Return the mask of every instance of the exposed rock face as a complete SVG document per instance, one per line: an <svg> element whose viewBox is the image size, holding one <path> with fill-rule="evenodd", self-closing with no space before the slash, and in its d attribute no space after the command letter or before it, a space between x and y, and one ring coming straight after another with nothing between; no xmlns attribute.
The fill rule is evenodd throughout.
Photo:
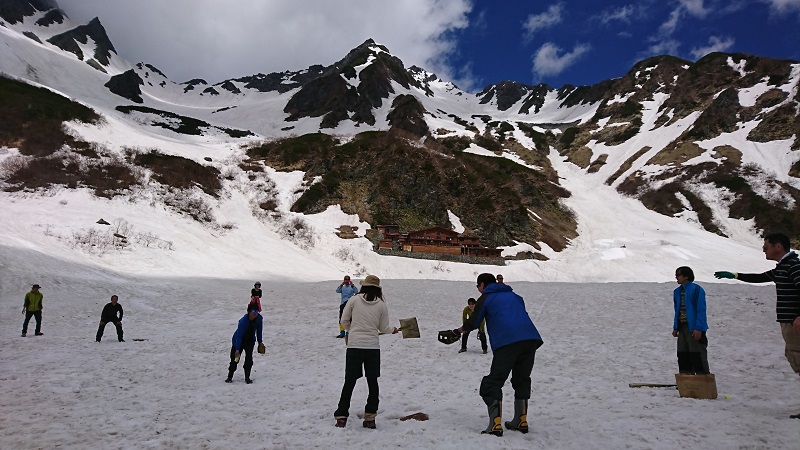
<svg viewBox="0 0 800 450"><path fill-rule="evenodd" d="M452 211L473 228L479 229L482 242L488 245L513 245L513 241L527 242L535 246L541 241L556 249L563 249L570 238L575 236L576 223L570 212L558 200L569 195L565 190L551 182L545 174L502 158L488 158L439 146L431 139L425 141L425 147L416 146L403 136L390 132L373 132L360 133L344 145L326 134L313 134L277 141L251 148L248 152L249 156L279 170L304 170L309 179L321 175L321 181L311 186L292 207L293 211L311 213L324 211L328 205L340 204L345 212L359 214L360 218L371 223L395 223L407 230L448 223L447 209ZM533 217L527 210L536 211L538 218Z"/></svg>
<svg viewBox="0 0 800 450"><path fill-rule="evenodd" d="M55 0L3 0L0 4L0 17L12 25L23 21L25 17L33 15L38 11L42 12L57 8Z"/></svg>
<svg viewBox="0 0 800 450"><path fill-rule="evenodd" d="M504 81L494 85L490 85L484 88L482 92L476 95L481 99L480 103L484 104L489 103L495 96L498 109L505 112L525 96L525 101L518 112L525 114L530 112L531 107L535 107L533 112L538 112L544 102L544 97L551 88L545 84L541 84L534 86L524 84L512 81Z"/></svg>
<svg viewBox="0 0 800 450"><path fill-rule="evenodd" d="M61 34L54 36L47 40L49 42L63 50L76 54L80 60L84 60L84 55L78 43L87 44L89 37L95 42L96 46L94 54L94 58L102 64L106 66L110 63L111 52L117 53L114 48L98 18L95 18L86 25L80 26Z"/></svg>
<svg viewBox="0 0 800 450"><path fill-rule="evenodd" d="M39 26L46 27L56 23L60 24L64 23L65 17L66 17L61 10L57 9L51 9L41 18L34 23Z"/></svg>
<svg viewBox="0 0 800 450"><path fill-rule="evenodd" d="M322 123L324 128L336 126L342 120L349 118L355 122L374 125L375 119L372 110L381 106L394 90L391 84L393 80L405 88L412 86L424 88L404 67L402 61L388 53L386 48L378 45L370 39L349 53L345 58L325 69L323 75L305 84L289 101L283 111L291 115L287 120L291 121L303 117L315 117L324 116ZM356 88L346 80L354 79L358 76L358 84Z"/></svg>
<svg viewBox="0 0 800 450"><path fill-rule="evenodd" d="M721 92L701 114L699 118L695 121L691 129L684 134L684 139L703 140L718 136L722 133L728 133L732 132L736 129L736 125L739 121L738 112L741 108L738 96L738 91L733 88L728 88Z"/></svg>
<svg viewBox="0 0 800 450"><path fill-rule="evenodd" d="M429 134L429 129L424 118L425 110L422 104L414 96L405 94L396 97L392 105L392 110L387 117L392 128L402 130L410 133L415 136L422 137Z"/></svg>
<svg viewBox="0 0 800 450"><path fill-rule="evenodd" d="M143 100L141 96L142 92L140 88L144 83L140 76L132 69L121 74L113 76L105 85L112 93L138 103L143 103Z"/></svg>

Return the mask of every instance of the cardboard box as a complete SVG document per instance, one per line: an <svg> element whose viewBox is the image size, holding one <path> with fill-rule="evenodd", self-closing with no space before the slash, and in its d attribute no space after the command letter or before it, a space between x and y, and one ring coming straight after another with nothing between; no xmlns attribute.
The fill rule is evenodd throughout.
<svg viewBox="0 0 800 450"><path fill-rule="evenodd" d="M704 374L700 375L684 374L676 374L675 377L679 392L680 397L685 397L699 399L716 399L718 394L714 374Z"/></svg>

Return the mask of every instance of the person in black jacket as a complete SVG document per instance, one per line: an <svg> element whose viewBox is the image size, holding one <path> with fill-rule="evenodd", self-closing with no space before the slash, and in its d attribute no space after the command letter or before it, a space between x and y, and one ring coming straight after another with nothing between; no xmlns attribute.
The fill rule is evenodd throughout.
<svg viewBox="0 0 800 450"><path fill-rule="evenodd" d="M251 297L258 297L260 300L262 296L263 295L261 287L261 283L257 281L256 283L255 281L254 287L251 291Z"/></svg>
<svg viewBox="0 0 800 450"><path fill-rule="evenodd" d="M773 233L765 237L763 248L766 259L778 262L776 267L766 272L758 274L721 271L713 273L716 278L736 279L750 283L775 282L777 294L776 310L777 318L785 344L785 356L789 362L794 372L800 375L800 259L795 251L790 251L790 240L788 236L778 233ZM800 412L789 417L800 419Z"/></svg>
<svg viewBox="0 0 800 450"><path fill-rule="evenodd" d="M118 302L118 295L112 295L110 303L106 304L102 311L96 338L96 342L101 342L105 327L107 323L111 322L115 325L119 342L125 342L123 338L122 320L123 316L123 308Z"/></svg>

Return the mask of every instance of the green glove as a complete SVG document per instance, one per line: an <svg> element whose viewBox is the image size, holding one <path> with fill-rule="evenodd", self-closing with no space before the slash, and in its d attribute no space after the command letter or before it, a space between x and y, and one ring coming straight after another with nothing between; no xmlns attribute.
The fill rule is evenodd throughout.
<svg viewBox="0 0 800 450"><path fill-rule="evenodd" d="M731 272L725 271L719 271L714 273L715 278L733 279L737 278L735 274Z"/></svg>

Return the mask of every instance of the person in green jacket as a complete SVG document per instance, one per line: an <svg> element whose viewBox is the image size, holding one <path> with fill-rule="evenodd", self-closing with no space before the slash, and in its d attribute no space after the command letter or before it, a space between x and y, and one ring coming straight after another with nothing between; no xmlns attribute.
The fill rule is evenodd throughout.
<svg viewBox="0 0 800 450"><path fill-rule="evenodd" d="M37 284L33 284L31 291L25 295L22 312L25 316L21 336L26 337L28 325L31 317L35 317L36 322L35 333L36 336L44 335L41 332L41 324L43 301L43 294L39 292L40 286Z"/></svg>
<svg viewBox="0 0 800 450"><path fill-rule="evenodd" d="M473 298L468 298L468 305L463 309L462 316L462 324L466 322L473 313L476 305L476 300ZM482 349L485 355L488 351L486 335L484 331L485 323L485 319L480 323L477 336L481 343ZM462 333L462 346L458 353L467 352L467 340L470 332L468 331Z"/></svg>

